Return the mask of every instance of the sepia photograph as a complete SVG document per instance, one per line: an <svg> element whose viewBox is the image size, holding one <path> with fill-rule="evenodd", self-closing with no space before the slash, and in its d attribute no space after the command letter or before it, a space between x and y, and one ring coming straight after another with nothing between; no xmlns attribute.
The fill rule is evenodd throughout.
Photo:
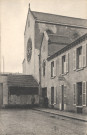
<svg viewBox="0 0 87 135"><path fill-rule="evenodd" d="M87 0L0 0L0 135L87 135Z"/></svg>

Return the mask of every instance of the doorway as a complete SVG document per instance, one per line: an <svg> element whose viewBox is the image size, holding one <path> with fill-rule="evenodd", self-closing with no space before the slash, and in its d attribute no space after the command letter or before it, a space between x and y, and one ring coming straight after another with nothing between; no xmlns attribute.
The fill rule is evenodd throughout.
<svg viewBox="0 0 87 135"><path fill-rule="evenodd" d="M82 82L78 82L77 85L77 106L82 106Z"/></svg>
<svg viewBox="0 0 87 135"><path fill-rule="evenodd" d="M78 82L77 85L77 113L82 113L82 82Z"/></svg>
<svg viewBox="0 0 87 135"><path fill-rule="evenodd" d="M64 85L62 85L62 103L61 110L64 110Z"/></svg>
<svg viewBox="0 0 87 135"><path fill-rule="evenodd" d="M47 87L43 87L45 88L42 88L42 96L43 98L47 97Z"/></svg>
<svg viewBox="0 0 87 135"><path fill-rule="evenodd" d="M54 87L51 87L51 105L55 104L54 103Z"/></svg>

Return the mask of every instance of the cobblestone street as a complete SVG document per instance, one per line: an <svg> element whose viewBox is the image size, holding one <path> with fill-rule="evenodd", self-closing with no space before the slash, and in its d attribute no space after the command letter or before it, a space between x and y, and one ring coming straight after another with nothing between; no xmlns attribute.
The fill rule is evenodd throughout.
<svg viewBox="0 0 87 135"><path fill-rule="evenodd" d="M10 109L7 110L0 110L0 135L87 135L87 123L85 122L83 122L62 117L53 115L52 114L48 114L41 112L33 110Z"/></svg>

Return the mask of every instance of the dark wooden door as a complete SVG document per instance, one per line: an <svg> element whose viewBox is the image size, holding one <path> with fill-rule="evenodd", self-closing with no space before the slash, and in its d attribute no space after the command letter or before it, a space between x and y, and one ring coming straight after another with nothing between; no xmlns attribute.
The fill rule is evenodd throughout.
<svg viewBox="0 0 87 135"><path fill-rule="evenodd" d="M64 85L62 85L62 110L64 110Z"/></svg>
<svg viewBox="0 0 87 135"><path fill-rule="evenodd" d="M78 82L80 83L77 83L77 104L78 106L82 106L82 82Z"/></svg>
<svg viewBox="0 0 87 135"><path fill-rule="evenodd" d="M54 104L54 87L51 87L51 104Z"/></svg>
<svg viewBox="0 0 87 135"><path fill-rule="evenodd" d="M47 88L45 87L46 88L42 88L42 95L43 99L45 97L47 97Z"/></svg>

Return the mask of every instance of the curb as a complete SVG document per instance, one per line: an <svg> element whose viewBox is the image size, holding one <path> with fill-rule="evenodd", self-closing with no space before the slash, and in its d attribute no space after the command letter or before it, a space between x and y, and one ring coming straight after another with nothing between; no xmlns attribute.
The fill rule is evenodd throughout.
<svg viewBox="0 0 87 135"><path fill-rule="evenodd" d="M51 114L60 116L72 119L77 120L84 122L87 122L87 120L86 119L78 118L74 117L61 114L57 113L55 113L51 112L38 109L32 109L34 110L42 112L49 113Z"/></svg>

